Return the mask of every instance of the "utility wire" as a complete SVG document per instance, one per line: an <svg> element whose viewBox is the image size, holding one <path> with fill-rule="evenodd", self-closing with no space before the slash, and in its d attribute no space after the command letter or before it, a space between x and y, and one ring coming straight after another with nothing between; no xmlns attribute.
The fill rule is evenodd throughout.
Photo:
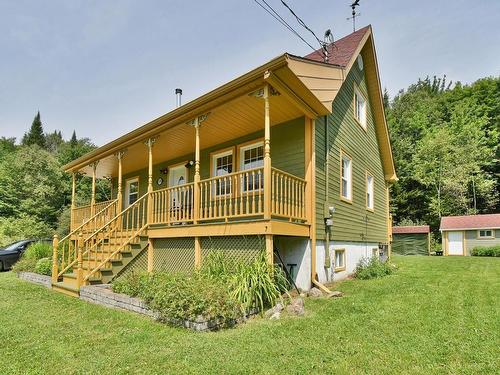
<svg viewBox="0 0 500 375"><path fill-rule="evenodd" d="M296 19L299 24L304 28L311 33L320 45L322 48L324 44L324 42L323 41L319 39L313 31L313 30L308 27L305 23L291 8L284 0L281 0L281 2L290 12Z"/></svg>
<svg viewBox="0 0 500 375"><path fill-rule="evenodd" d="M264 5L257 0L253 0L257 4L262 8L274 18L281 24L305 43L307 45L315 52L319 54L318 50L315 48L308 42L291 26L280 16L274 8L268 4L266 0L260 0L266 5Z"/></svg>

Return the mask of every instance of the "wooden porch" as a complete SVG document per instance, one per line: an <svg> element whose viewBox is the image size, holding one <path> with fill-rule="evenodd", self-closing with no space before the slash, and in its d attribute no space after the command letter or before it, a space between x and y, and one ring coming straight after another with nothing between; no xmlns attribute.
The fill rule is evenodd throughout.
<svg viewBox="0 0 500 375"><path fill-rule="evenodd" d="M113 153L73 171L73 199L70 235L60 240L56 237L54 241L53 283L62 288L69 283L76 288L94 282L107 282L124 263L124 254L134 254L148 247L148 270L152 268L153 239L188 237L194 238L195 266L201 266L201 241L203 237L218 236L259 235L265 237L265 248L269 262L273 263L273 235L281 235L311 237L314 220L313 171L314 149L313 145L314 121L288 96L283 96L268 84L213 108L213 124L211 110L175 127L119 149ZM263 137L258 139L260 146L254 168L245 164L213 174L211 161L209 178L201 178L203 172L206 177L207 160L201 158L203 140L205 147L218 147L221 141L229 142L260 130L254 126L260 122L263 126ZM299 168L303 174L302 178L271 164L271 126L294 120L299 123L300 135ZM176 160L194 151L190 164L195 172L183 183L156 189L155 178L160 168L154 164L155 160ZM76 192L76 173L82 172L92 177L92 195L90 204L78 207L74 204ZM133 199L124 185L124 176L134 175L140 166L147 166L147 189ZM111 177L116 179L116 199L104 202L95 202L96 178ZM233 112L236 105L247 112L245 120L249 126L243 127L223 114ZM169 139L178 139L179 133L183 143L170 147ZM220 124L222 119L232 126L221 130ZM277 120L271 123L272 112ZM147 163L139 163L146 156ZM192 137L186 137L191 131Z"/></svg>

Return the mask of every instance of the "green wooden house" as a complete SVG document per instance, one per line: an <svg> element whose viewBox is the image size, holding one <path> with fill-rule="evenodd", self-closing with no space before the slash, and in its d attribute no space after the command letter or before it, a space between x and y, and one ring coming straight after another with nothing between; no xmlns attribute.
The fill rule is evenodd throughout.
<svg viewBox="0 0 500 375"><path fill-rule="evenodd" d="M65 170L73 175L73 197L76 193L76 180L80 178L105 179L111 180L113 196L108 202L96 202L94 193L89 204L77 207L73 199L71 233L63 239L55 238L58 251L54 258L53 287L74 296L82 285L108 282L132 270L155 271L191 271L200 266L211 251L220 250L233 259L251 259L264 250L269 262L281 262L290 271L299 287L305 289L347 276L361 258L379 254L388 254L391 234L389 211L389 187L396 179L384 111L372 29L369 25L329 45L328 61L320 50L302 58L286 53L126 134L65 166Z"/></svg>

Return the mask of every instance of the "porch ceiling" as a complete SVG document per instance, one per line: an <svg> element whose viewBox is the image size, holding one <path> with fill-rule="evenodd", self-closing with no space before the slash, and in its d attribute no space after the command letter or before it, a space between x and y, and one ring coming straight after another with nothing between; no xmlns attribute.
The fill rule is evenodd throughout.
<svg viewBox="0 0 500 375"><path fill-rule="evenodd" d="M251 95L248 92L232 100L228 101L209 111L209 116L202 124L200 128L200 137L201 149L217 145L264 129L264 100ZM184 122L159 133L153 148L153 162L156 163L195 153L195 132L193 127ZM295 105L284 95L270 96L270 110L271 126L300 117L304 115L299 108ZM142 141L128 146L122 161L123 175L144 168L148 166L148 148ZM97 178L117 176L118 168L117 158L112 154L99 161L97 169ZM92 167L84 167L79 171L88 175L92 175Z"/></svg>

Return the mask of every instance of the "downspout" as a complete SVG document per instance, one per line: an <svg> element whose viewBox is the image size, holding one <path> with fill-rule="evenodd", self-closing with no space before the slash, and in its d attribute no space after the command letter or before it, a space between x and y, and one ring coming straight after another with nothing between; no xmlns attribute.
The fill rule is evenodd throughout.
<svg viewBox="0 0 500 375"><path fill-rule="evenodd" d="M328 119L326 115L324 116L325 130L325 192L323 205L324 215L322 216L326 216L326 213L329 212L328 201L329 179L329 154L328 150L329 144ZM325 225L325 230L326 234L325 239L325 266L328 259L328 264L330 264L329 253L330 231ZM311 281L313 285L317 287L325 293L329 294L333 292L319 281L313 276ZM316 258L312 260L316 263Z"/></svg>
<svg viewBox="0 0 500 375"><path fill-rule="evenodd" d="M329 149L329 142L328 119L326 115L324 117L325 126L324 130L325 134L324 136L325 140L325 188L323 208L324 213L324 217L330 216L329 209L328 201L329 185L329 172L330 168ZM324 267L330 267L331 265L329 246L330 246L330 238L331 228L325 224L325 262Z"/></svg>

